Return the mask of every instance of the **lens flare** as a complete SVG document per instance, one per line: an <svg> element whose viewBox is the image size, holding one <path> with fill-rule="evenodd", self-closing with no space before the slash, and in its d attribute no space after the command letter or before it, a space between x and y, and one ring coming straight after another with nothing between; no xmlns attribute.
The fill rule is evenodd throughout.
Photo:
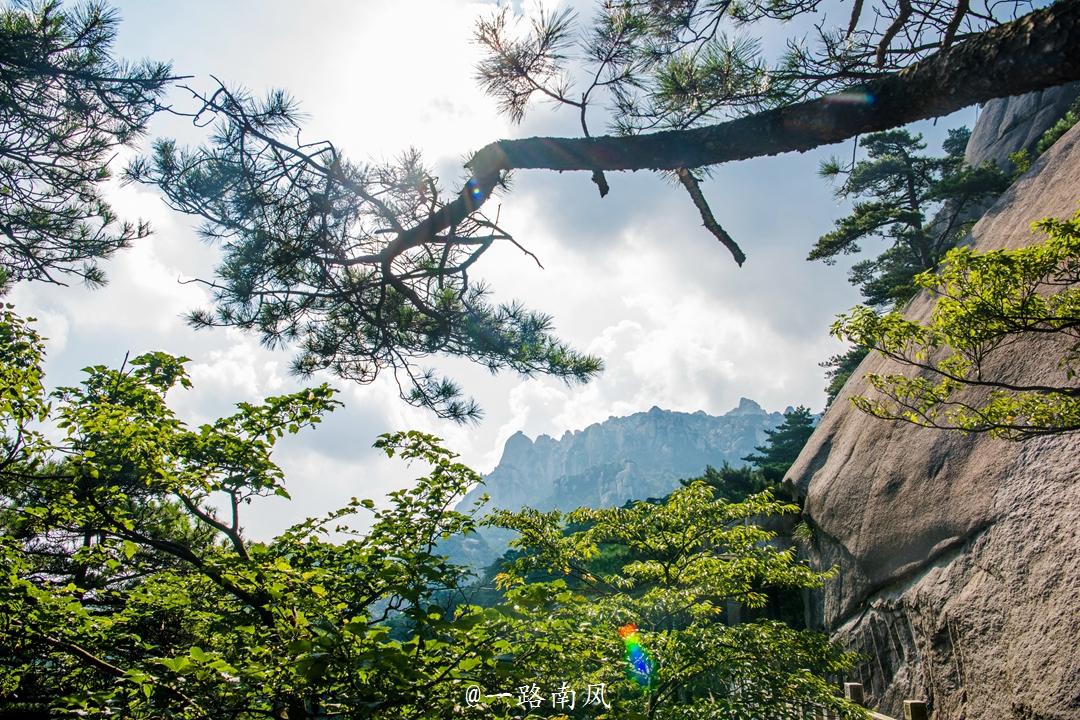
<svg viewBox="0 0 1080 720"><path fill-rule="evenodd" d="M650 688L653 683L653 665L651 660L641 644L635 624L630 623L619 628L618 632L625 644L625 654L628 664L628 676L644 688Z"/></svg>
<svg viewBox="0 0 1080 720"><path fill-rule="evenodd" d="M828 104L857 105L873 105L875 100L873 94L867 92L851 91L834 94L824 97L823 101Z"/></svg>
<svg viewBox="0 0 1080 720"><path fill-rule="evenodd" d="M470 178L466 184L467 193L469 198L476 207L482 204L484 200L484 192L475 178Z"/></svg>

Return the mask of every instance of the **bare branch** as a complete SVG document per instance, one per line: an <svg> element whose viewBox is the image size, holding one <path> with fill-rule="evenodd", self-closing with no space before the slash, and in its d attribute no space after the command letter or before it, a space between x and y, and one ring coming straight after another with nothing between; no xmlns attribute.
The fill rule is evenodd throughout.
<svg viewBox="0 0 1080 720"><path fill-rule="evenodd" d="M684 168L678 168L676 172L677 177L692 199L700 214L704 225L732 254L737 264L741 267L746 260L746 256L738 245L716 220L701 190L699 182L692 172Z"/></svg>

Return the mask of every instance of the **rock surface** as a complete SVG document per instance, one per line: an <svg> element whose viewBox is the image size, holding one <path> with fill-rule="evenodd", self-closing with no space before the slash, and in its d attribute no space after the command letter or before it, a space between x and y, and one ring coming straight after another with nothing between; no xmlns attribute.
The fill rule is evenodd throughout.
<svg viewBox="0 0 1080 720"><path fill-rule="evenodd" d="M626 500L666 494L677 484L675 480L700 474L708 464L718 466L724 462L743 466L742 458L765 440L764 431L782 423L782 413L768 413L753 401L743 398L738 407L722 416L668 411L657 408L623 417L614 417L576 432L566 432L558 441L544 434L531 441L520 431L507 440L498 466L485 477L485 485L471 495L487 492L494 507L517 509L523 507L567 510L582 506L602 507L622 504Z"/></svg>
<svg viewBox="0 0 1080 720"><path fill-rule="evenodd" d="M1063 115L1080 92L1080 83L1072 83L1012 98L1001 98L989 101L983 106L966 151L965 159L969 164L977 165L989 159L1004 168L1008 163L1008 154L1021 149L1032 150L1045 131Z"/></svg>
<svg viewBox="0 0 1080 720"><path fill-rule="evenodd" d="M811 555L822 566L838 565L840 574L825 587L818 610L827 630L868 658L853 674L882 711L900 718L904 699L928 700L934 718L1055 719L1080 718L1080 435L1049 437L1018 443L876 420L860 413L846 399L867 391L862 375L904 371L873 354L864 361L816 430L788 476L805 498L805 509L815 533ZM1080 129L1079 125L1061 138L990 210L973 229L974 245L979 250L1023 246L1040 240L1029 228L1032 221L1048 216L1069 217L1077 211L1080 198ZM1031 344L1019 345L991 371L1031 380L1056 374L1059 349ZM930 299L920 295L905 312L914 320L928 317Z"/></svg>

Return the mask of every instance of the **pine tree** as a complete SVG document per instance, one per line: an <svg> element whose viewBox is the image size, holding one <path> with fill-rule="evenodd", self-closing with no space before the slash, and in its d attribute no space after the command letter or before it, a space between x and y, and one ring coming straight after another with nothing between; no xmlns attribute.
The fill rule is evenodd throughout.
<svg viewBox="0 0 1080 720"><path fill-rule="evenodd" d="M754 447L758 454L751 454L742 458L756 467L769 482L779 483L798 456L814 429L816 420L807 407L799 406L784 414L784 423L772 430L766 430L767 439L763 445Z"/></svg>
<svg viewBox="0 0 1080 720"><path fill-rule="evenodd" d="M844 178L835 190L839 199L858 198L851 214L836 221L836 228L819 239L807 258L833 264L839 255L859 253L865 240L882 240L889 245L878 256L855 263L850 272L850 283L859 287L869 306L886 307L903 303L916 293L915 274L935 268L945 253L962 238L976 218L972 208L985 199L1003 191L1010 181L1007 175L988 162L976 168L965 165L963 157L970 132L965 128L949 131L942 158L921 154L926 147L920 136L901 129L867 135L860 143L868 157L845 169L835 158L822 164L820 175L831 179Z"/></svg>
<svg viewBox="0 0 1080 720"><path fill-rule="evenodd" d="M94 286L106 280L97 262L150 232L144 223L121 222L101 194L101 183L110 176L109 163L119 149L142 134L151 115L159 109L158 100L170 79L170 65L145 61L131 66L114 58L110 52L119 17L99 2L64 9L58 0L43 2L17 2L0 13L0 281L41 280L62 284L61 276L75 276Z"/></svg>
<svg viewBox="0 0 1080 720"><path fill-rule="evenodd" d="M831 356L828 360L818 364L826 370L825 376L827 381L826 387L827 407L832 404L847 381L861 362L870 353L866 347L853 346L843 353Z"/></svg>
<svg viewBox="0 0 1080 720"><path fill-rule="evenodd" d="M680 480L680 485L687 487L696 482L703 482L713 488L716 492L717 496L731 502L740 502L752 495L767 489L770 483L766 481L760 472L748 466L734 467L725 461L719 469L709 465L701 476Z"/></svg>

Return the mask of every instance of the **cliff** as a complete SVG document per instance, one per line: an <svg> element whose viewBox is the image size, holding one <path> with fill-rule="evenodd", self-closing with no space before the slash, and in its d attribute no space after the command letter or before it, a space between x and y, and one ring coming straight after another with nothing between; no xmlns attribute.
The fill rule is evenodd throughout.
<svg viewBox="0 0 1080 720"><path fill-rule="evenodd" d="M905 371L873 354L865 360L821 422L787 477L805 498L805 511L814 531L811 555L816 563L841 569L820 596L819 617L835 636L867 657L852 679L863 682L872 703L899 717L903 698L927 699L935 718L1080 718L1080 435L1047 437L1020 443L926 429L874 419L858 412L846 399L866 391L863 374ZM1030 222L1046 216L1071 217L1080 202L1080 125L1057 142L979 221L971 234L977 250L1020 247L1040 239L1031 233ZM989 371L1029 381L1055 375L1060 349L1030 342L1015 346L1011 356ZM926 319L930 298L919 296L905 310L910 318ZM1010 117L1008 108L997 108L990 119ZM989 157L1000 153L998 147L978 151ZM1019 128L1015 133L1028 139L1031 129ZM985 128L982 137L997 137Z"/></svg>
<svg viewBox="0 0 1080 720"><path fill-rule="evenodd" d="M1002 167L1007 164L1009 154L1018 150L1032 150L1046 130L1062 117L1080 92L1080 83L1071 83L1016 97L993 100L983 107L965 152L965 161L975 166L989 159Z"/></svg>

